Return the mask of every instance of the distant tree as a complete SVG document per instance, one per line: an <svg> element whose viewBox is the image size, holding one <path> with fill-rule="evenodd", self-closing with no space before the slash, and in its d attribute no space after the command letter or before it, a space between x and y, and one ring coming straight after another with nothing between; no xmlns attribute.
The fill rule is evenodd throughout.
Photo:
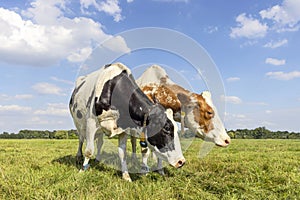
<svg viewBox="0 0 300 200"><path fill-rule="evenodd" d="M228 134L230 138L235 139L235 132L231 130L232 131L228 131Z"/></svg>
<svg viewBox="0 0 300 200"><path fill-rule="evenodd" d="M68 133L68 138L71 139L78 139L78 135L77 130L71 129L73 130L69 130Z"/></svg>
<svg viewBox="0 0 300 200"><path fill-rule="evenodd" d="M62 130L59 130L55 131L55 139L68 139L68 131Z"/></svg>

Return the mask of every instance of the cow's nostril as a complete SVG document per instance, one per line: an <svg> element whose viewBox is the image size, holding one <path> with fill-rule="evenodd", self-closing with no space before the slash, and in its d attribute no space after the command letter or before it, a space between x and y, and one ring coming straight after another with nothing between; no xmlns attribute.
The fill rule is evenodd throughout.
<svg viewBox="0 0 300 200"><path fill-rule="evenodd" d="M185 163L185 161L179 160L177 163L178 168L181 168Z"/></svg>
<svg viewBox="0 0 300 200"><path fill-rule="evenodd" d="M230 142L230 141L226 139L225 142L227 144L231 143Z"/></svg>

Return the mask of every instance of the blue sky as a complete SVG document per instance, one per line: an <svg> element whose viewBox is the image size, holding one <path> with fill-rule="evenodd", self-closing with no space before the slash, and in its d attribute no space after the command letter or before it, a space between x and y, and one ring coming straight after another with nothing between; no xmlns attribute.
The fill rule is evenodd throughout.
<svg viewBox="0 0 300 200"><path fill-rule="evenodd" d="M105 40L116 34L130 29L146 27L157 27L166 28L180 32L193 39L205 49L218 68L226 92L223 99L226 104L225 125L228 129L264 127L274 130L300 131L299 119L300 111L300 56L300 0L259 0L245 1L231 0L227 1L177 0L84 0L77 1L63 0L32 0L20 1L12 0L10 1L0 1L0 84L0 131L17 132L21 129L67 129L74 128L68 109L68 103L79 68L95 47ZM156 63L163 64L174 69L188 80L191 80L192 87L198 92L206 89L202 79L193 79L185 63L175 59L163 52L145 51L136 53L126 54L123 59L130 68L149 63ZM116 40L117 46L113 46L113 50L118 51L130 52L125 39Z"/></svg>

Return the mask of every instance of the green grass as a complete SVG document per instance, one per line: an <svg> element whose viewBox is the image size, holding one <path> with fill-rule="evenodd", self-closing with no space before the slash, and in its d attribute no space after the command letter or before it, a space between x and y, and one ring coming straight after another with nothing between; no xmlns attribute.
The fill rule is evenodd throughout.
<svg viewBox="0 0 300 200"><path fill-rule="evenodd" d="M204 158L199 159L199 151L202 141L194 140L189 149L184 153L187 163L183 168L177 170L166 166L166 176L163 177L153 171L147 176L131 175L133 182L129 183L122 180L120 172L106 165L92 163L90 170L84 173L78 173L78 166L75 161L78 140L0 140L0 199L123 199L202 199L299 199L300 195L300 140L233 140L231 145L227 149L214 147L210 153Z"/></svg>

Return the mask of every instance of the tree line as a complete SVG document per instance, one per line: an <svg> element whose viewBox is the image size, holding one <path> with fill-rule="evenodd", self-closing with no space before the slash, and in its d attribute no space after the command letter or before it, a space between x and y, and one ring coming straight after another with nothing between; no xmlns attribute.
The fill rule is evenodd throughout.
<svg viewBox="0 0 300 200"><path fill-rule="evenodd" d="M30 130L24 129L26 130L20 130L17 134L13 133L4 132L1 134L0 135L0 139L77 139L78 137L77 131L72 129L73 130L56 130L52 131L44 130L46 131L38 130Z"/></svg>
<svg viewBox="0 0 300 200"><path fill-rule="evenodd" d="M295 132L281 131L271 131L263 127L259 127L254 129L243 129L231 130L227 131L228 135L233 139L300 139L300 133ZM24 129L26 130L20 130L17 134L13 133L4 132L0 135L0 139L78 139L78 134L76 130L56 130L52 131L44 130L46 131L36 130L30 130ZM196 135L188 130L187 130L182 137L193 137Z"/></svg>
<svg viewBox="0 0 300 200"><path fill-rule="evenodd" d="M264 127L257 127L259 128L251 129L247 129L227 130L228 135L233 139L300 139L300 133L298 132L278 131L273 131L269 130ZM185 131L184 137L194 137L195 135L196 134L189 132L191 131Z"/></svg>
<svg viewBox="0 0 300 200"><path fill-rule="evenodd" d="M267 129L264 127L259 127L251 130L245 129L238 129L234 131L232 130L228 131L228 135L232 138L241 139L300 139L300 133L298 132L278 131L271 131Z"/></svg>

